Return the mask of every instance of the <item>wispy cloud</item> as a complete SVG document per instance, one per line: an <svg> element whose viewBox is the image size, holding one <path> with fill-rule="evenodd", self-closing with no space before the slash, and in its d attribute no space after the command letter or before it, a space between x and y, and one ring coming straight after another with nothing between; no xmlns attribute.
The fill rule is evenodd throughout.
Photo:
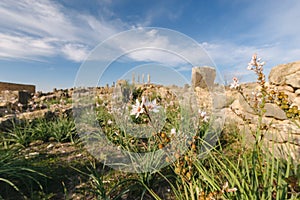
<svg viewBox="0 0 300 200"><path fill-rule="evenodd" d="M125 57L124 61L132 60L130 61L150 62L157 63L172 67L182 67L190 64L198 66L207 65L212 65L213 63L205 50L196 42L192 38L180 33L169 29L149 28L144 28L140 27L120 34L115 37L111 38L103 44L103 48L102 51L100 46L98 50L94 52L89 59L93 60L104 61L117 59L121 56Z"/></svg>
<svg viewBox="0 0 300 200"><path fill-rule="evenodd" d="M102 11L110 17L101 16L97 17L89 14L80 13L74 10L65 7L61 4L48 0L22 0L18 1L2 0L0 4L0 59L41 59L48 56L61 56L67 59L77 62L83 61L94 47L102 41L115 34L133 27L150 26L162 17L166 17L170 20L176 20L182 15L183 9L176 12L170 8L166 9L162 6L151 7L151 9L145 10L146 14L134 23L120 20L111 10L104 9L114 2L110 0L101 1ZM297 24L296 19L300 18L300 2L295 0L283 3L267 0L258 4L251 4L244 14L256 21L255 27L249 27L247 32L241 32L239 38L230 38L226 40L219 38L213 41L202 42L203 52L199 56L199 47L187 45L184 40L176 40L175 34L163 35L149 29L145 30L141 29L142 33L134 36L130 35L115 41L102 56L109 56L110 51L118 51L125 54L136 47L149 47L153 49L140 49L129 53L127 57L135 61L149 61L160 62L178 67L187 66L184 59L186 57L203 64L208 63L207 57L210 56L216 65L229 71L241 70L254 52L258 53L271 64L293 61L299 58L300 52L299 47L300 39L299 34L300 28Z"/></svg>
<svg viewBox="0 0 300 200"><path fill-rule="evenodd" d="M104 20L94 18L94 16L77 13L72 10L68 10L59 4L46 0L22 0L14 2L7 0L0 1L0 34L1 49L0 58L5 59L13 59L17 58L28 59L37 58L41 56L53 56L62 55L71 60L76 61L82 61L90 49L109 36L118 32L119 27L123 28L124 24L121 22L110 23Z"/></svg>
<svg viewBox="0 0 300 200"><path fill-rule="evenodd" d="M248 63L253 53L258 53L266 63L265 72L266 70L267 75L271 68L279 64L300 60L300 38L299 34L300 30L299 22L296 20L300 18L300 1L292 0L284 3L276 1L267 0L259 3L250 3L248 7L244 10L244 18L250 20L249 26L244 31L237 34L232 38L226 39L227 40L220 38L214 41L210 41L201 43L215 62L218 68L225 74L235 75L246 78L251 72L245 70ZM244 22L239 21L239 25Z"/></svg>
<svg viewBox="0 0 300 200"><path fill-rule="evenodd" d="M11 59L17 58L22 59L38 59L39 57L48 56L53 56L55 53L55 48L53 44L52 44L55 39L47 38L39 38L22 35L16 35L6 34L0 33L0 58Z"/></svg>
<svg viewBox="0 0 300 200"><path fill-rule="evenodd" d="M89 51L88 49L89 48L84 45L76 44L72 44L71 43L64 45L62 48L62 52L66 57L67 58L74 61L79 62L85 60L87 56Z"/></svg>

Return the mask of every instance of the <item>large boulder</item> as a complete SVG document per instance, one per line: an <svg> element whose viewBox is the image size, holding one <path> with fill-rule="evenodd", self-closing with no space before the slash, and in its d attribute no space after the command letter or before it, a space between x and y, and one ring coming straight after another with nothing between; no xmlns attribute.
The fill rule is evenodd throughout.
<svg viewBox="0 0 300 200"><path fill-rule="evenodd" d="M282 64L277 66L273 68L272 69L269 75L269 82L276 85L289 85L293 87L294 88L300 88L300 61L295 61L297 62L294 62L286 64Z"/></svg>
<svg viewBox="0 0 300 200"><path fill-rule="evenodd" d="M205 66L206 67L193 67L192 70L192 87L194 88L198 87L203 88L210 88L214 86L214 82L216 77L216 72L214 68Z"/></svg>

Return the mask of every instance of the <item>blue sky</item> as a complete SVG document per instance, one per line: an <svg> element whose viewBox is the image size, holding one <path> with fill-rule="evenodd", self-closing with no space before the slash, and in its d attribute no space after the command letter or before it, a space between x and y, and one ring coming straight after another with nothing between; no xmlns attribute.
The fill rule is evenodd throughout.
<svg viewBox="0 0 300 200"><path fill-rule="evenodd" d="M277 0L213 0L209 1L203 0L154 0L150 1L142 0L91 0L87 1L79 0L21 0L17 1L1 0L0 5L0 81L36 84L38 90L50 91L54 88L68 88L73 86L78 70L83 62L97 45L116 34L135 28L140 29L144 27L161 27L177 31L195 40L209 55L225 80L230 80L232 76L237 76L243 81L255 80L245 68L253 53L257 53L267 62L266 73L275 65L299 60L300 52L300 0L281 1ZM146 56L141 54L132 55L127 63L121 62L112 67L111 74L107 74L101 82L109 82L129 71L131 66L138 66L135 64L142 61ZM169 64L189 79L192 66L186 65L180 67L173 59ZM130 45L135 38L128 38L128 40L122 41L122 45ZM148 51L147 55L153 56L152 62L159 58ZM192 53L193 49L183 46L184 50ZM171 47L172 43L165 43L164 48ZM154 33L153 37L160 37ZM180 48L183 44L176 44ZM123 74L118 74L121 70Z"/></svg>

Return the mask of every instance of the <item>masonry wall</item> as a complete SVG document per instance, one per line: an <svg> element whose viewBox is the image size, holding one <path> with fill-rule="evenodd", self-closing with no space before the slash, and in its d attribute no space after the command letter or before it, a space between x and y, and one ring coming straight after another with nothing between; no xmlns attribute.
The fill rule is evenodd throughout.
<svg viewBox="0 0 300 200"><path fill-rule="evenodd" d="M36 87L35 89L35 85L18 84L12 83L0 82L0 91L8 90L13 91L21 91L25 90L31 93L35 93Z"/></svg>

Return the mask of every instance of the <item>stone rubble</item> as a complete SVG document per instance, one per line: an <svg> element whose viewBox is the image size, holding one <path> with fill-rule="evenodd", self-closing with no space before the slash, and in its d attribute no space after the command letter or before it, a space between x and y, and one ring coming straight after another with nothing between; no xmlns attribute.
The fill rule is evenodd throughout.
<svg viewBox="0 0 300 200"><path fill-rule="evenodd" d="M258 121L258 117L251 107L241 95L236 90L230 89L227 85L225 88L215 83L214 82L216 74L213 68L207 67L197 67L192 69L192 87L186 86L182 88L174 86L169 87L147 83L148 84L135 84L148 94L157 94L163 99L165 98L176 99L176 93L186 97L185 92L187 94L193 92L197 100L198 107L210 113L219 113L225 116L225 124L236 124L242 133L248 134L249 143L254 140L250 133L250 128L255 129ZM111 100L115 94L115 86L111 87L104 87L90 88L88 89L82 88L59 90L55 89L51 92L47 93L37 92L34 94L30 94L24 91L0 91L0 130L4 130L12 126L12 120L31 120L37 118L50 118L57 115L62 114L72 115L72 97L75 102L77 97L84 96L91 94L89 89L94 89L96 97L102 100L104 105L111 109ZM300 127L287 118L286 114L278 105L268 102L265 106L266 112L263 121L269 128L264 139L266 144L275 147L275 151L280 156L284 155L287 150L293 150L292 156L295 160L300 161ZM280 65L272 69L270 73L268 87L275 88L279 91L283 91L288 95L289 101L300 108L300 61L291 63ZM245 94L251 97L259 87L257 83L248 83L241 85ZM116 82L116 87L127 85L126 81L120 80Z"/></svg>

